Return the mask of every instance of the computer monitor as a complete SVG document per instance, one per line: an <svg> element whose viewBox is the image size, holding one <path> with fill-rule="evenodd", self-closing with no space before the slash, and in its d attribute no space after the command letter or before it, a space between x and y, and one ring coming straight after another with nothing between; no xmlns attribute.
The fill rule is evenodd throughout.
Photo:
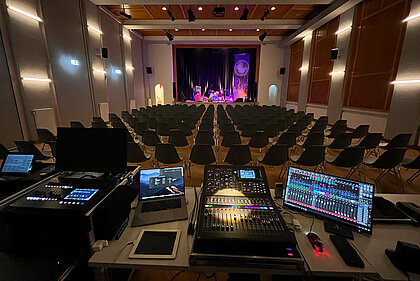
<svg viewBox="0 0 420 281"><path fill-rule="evenodd" d="M0 174L6 176L23 176L27 175L31 172L35 158L33 154L32 154L9 153L6 157L3 162L0 170Z"/></svg>
<svg viewBox="0 0 420 281"><path fill-rule="evenodd" d="M284 206L296 208L345 225L351 229L355 230L360 233L372 234L372 205L374 193L374 185L329 175L314 172L292 167L290 167L285 191Z"/></svg>
<svg viewBox="0 0 420 281"><path fill-rule="evenodd" d="M140 191L139 196L140 200L169 197L184 195L185 193L184 181L183 172L183 167L174 167L170 168L156 169L145 170L141 170L140 175Z"/></svg>
<svg viewBox="0 0 420 281"><path fill-rule="evenodd" d="M124 173L126 169L127 149L127 133L126 129L105 128L57 128L56 163L56 170L61 171L88 172L119 173Z"/></svg>

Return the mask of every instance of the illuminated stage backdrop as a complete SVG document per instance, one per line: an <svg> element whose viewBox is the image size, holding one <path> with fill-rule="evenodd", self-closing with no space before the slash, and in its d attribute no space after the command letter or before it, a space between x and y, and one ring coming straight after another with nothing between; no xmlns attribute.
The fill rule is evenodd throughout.
<svg viewBox="0 0 420 281"><path fill-rule="evenodd" d="M248 91L249 65L250 58L250 54L248 53L244 53L246 54L235 54L234 57L235 57L234 64L234 74L233 76L234 80L233 87L234 101L238 98L242 98L244 101L247 96L248 92Z"/></svg>

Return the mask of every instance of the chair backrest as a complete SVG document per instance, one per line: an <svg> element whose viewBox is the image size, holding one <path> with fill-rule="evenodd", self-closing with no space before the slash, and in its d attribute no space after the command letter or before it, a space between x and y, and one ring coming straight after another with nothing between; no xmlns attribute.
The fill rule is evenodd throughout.
<svg viewBox="0 0 420 281"><path fill-rule="evenodd" d="M203 131L198 131L198 132L195 138L195 144L204 144L212 146L215 144L212 132L211 131L207 131L201 130Z"/></svg>
<svg viewBox="0 0 420 281"><path fill-rule="evenodd" d="M257 128L255 123L248 123L246 124L245 124L241 133L241 136L246 137L250 137L257 132Z"/></svg>
<svg viewBox="0 0 420 281"><path fill-rule="evenodd" d="M358 145L359 146L363 147L366 149L372 149L376 148L379 144L382 137L382 134L380 133L368 133L362 140Z"/></svg>
<svg viewBox="0 0 420 281"><path fill-rule="evenodd" d="M213 131L213 124L211 123L201 123L199 129L199 130L212 131Z"/></svg>
<svg viewBox="0 0 420 281"><path fill-rule="evenodd" d="M347 147L351 144L352 138L352 133L343 133L336 136L333 141L328 147L334 149L343 149Z"/></svg>
<svg viewBox="0 0 420 281"><path fill-rule="evenodd" d="M147 119L147 125L149 129L156 129L157 125L157 122L156 118L152 117L151 117Z"/></svg>
<svg viewBox="0 0 420 281"><path fill-rule="evenodd" d="M314 132L315 134L315 132L324 133L324 131L326 128L326 123L315 123L313 127L310 129L310 133Z"/></svg>
<svg viewBox="0 0 420 281"><path fill-rule="evenodd" d="M390 141L385 147L387 149L397 147L407 147L412 134L408 133L402 133L397 135L392 139Z"/></svg>
<svg viewBox="0 0 420 281"><path fill-rule="evenodd" d="M51 149L52 156L55 157L56 157L56 150L57 152L56 147L56 141L52 141L48 143Z"/></svg>
<svg viewBox="0 0 420 281"><path fill-rule="evenodd" d="M142 141L143 143L148 146L157 146L155 145L161 143L161 142L156 132L157 131L145 131L143 132Z"/></svg>
<svg viewBox="0 0 420 281"><path fill-rule="evenodd" d="M212 148L210 145L200 144L196 144L192 147L190 155L190 161L196 164L201 165L205 165L210 164L216 162L216 159Z"/></svg>
<svg viewBox="0 0 420 281"><path fill-rule="evenodd" d="M333 125L332 127L343 125L347 125L347 120L337 120Z"/></svg>
<svg viewBox="0 0 420 281"><path fill-rule="evenodd" d="M51 141L56 141L56 137L54 136L52 132L47 129L36 129L37 133L38 136L42 143L47 143Z"/></svg>
<svg viewBox="0 0 420 281"><path fill-rule="evenodd" d="M341 151L339 155L336 157L332 163L337 166L344 167L354 167L361 163L362 163L364 155L364 149L365 148L356 146L354 147L348 147Z"/></svg>
<svg viewBox="0 0 420 281"><path fill-rule="evenodd" d="M302 146L303 147L305 148L312 145L322 145L324 140L324 136L323 132L321 133L316 132L312 133L312 131L307 137L305 141Z"/></svg>
<svg viewBox="0 0 420 281"><path fill-rule="evenodd" d="M121 121L117 120L119 121L111 121L111 124L113 128L119 128L123 129L126 128L125 124Z"/></svg>
<svg viewBox="0 0 420 281"><path fill-rule="evenodd" d="M35 145L28 141L14 141L20 153L29 154L34 154L36 160L46 160L50 158L48 157L41 152Z"/></svg>
<svg viewBox="0 0 420 281"><path fill-rule="evenodd" d="M261 161L260 162L266 165L277 166L281 165L288 161L289 159L288 146L286 145L274 145L269 148L265 154L263 160Z"/></svg>
<svg viewBox="0 0 420 281"><path fill-rule="evenodd" d="M236 131L228 131L223 138L221 145L225 147L230 147L233 145L237 145L241 144L241 141L239 133Z"/></svg>
<svg viewBox="0 0 420 281"><path fill-rule="evenodd" d="M296 162L298 164L306 166L314 166L318 165L324 161L325 157L325 146L319 145L314 145L316 146L311 146L307 147Z"/></svg>
<svg viewBox="0 0 420 281"><path fill-rule="evenodd" d="M103 124L101 125L105 125L106 128L106 122L100 117L93 117L93 122L98 122ZM104 127L99 127L102 128Z"/></svg>
<svg viewBox="0 0 420 281"><path fill-rule="evenodd" d="M97 121L92 121L92 128L107 128L106 123L101 122Z"/></svg>
<svg viewBox="0 0 420 281"><path fill-rule="evenodd" d="M414 160L408 163L403 165L405 167L411 169L420 169L420 153Z"/></svg>
<svg viewBox="0 0 420 281"><path fill-rule="evenodd" d="M141 135L143 134L143 132L148 130L147 124L142 122L136 122L134 126L134 130L136 134Z"/></svg>
<svg viewBox="0 0 420 281"><path fill-rule="evenodd" d="M404 157L405 151L406 153L406 148L390 148L387 150L376 159L376 160L370 165L376 168L386 169L393 168L400 164Z"/></svg>
<svg viewBox="0 0 420 281"><path fill-rule="evenodd" d="M158 135L163 136L169 136L170 132L169 127L167 123L159 123L161 122L157 123L157 127L156 130Z"/></svg>
<svg viewBox="0 0 420 281"><path fill-rule="evenodd" d="M177 147L181 147L188 146L189 144L183 132L178 130L172 130L174 131L170 131L169 138L169 143Z"/></svg>
<svg viewBox="0 0 420 281"><path fill-rule="evenodd" d="M352 138L361 138L365 137L368 133L370 125L360 125L353 131L352 136Z"/></svg>
<svg viewBox="0 0 420 281"><path fill-rule="evenodd" d="M73 128L85 128L83 124L79 121L70 121L70 127Z"/></svg>
<svg viewBox="0 0 420 281"><path fill-rule="evenodd" d="M279 124L277 123L269 123L265 125L264 131L267 133L268 137L272 138L276 137L279 133Z"/></svg>
<svg viewBox="0 0 420 281"><path fill-rule="evenodd" d="M193 134L190 128L190 125L189 124L184 122L180 122L179 124L178 122L178 129L182 131L183 132L185 136L192 136Z"/></svg>
<svg viewBox="0 0 420 281"><path fill-rule="evenodd" d="M267 146L269 142L267 133L258 131L252 136L248 144L249 147L256 148L261 148Z"/></svg>
<svg viewBox="0 0 420 281"><path fill-rule="evenodd" d="M140 163L149 160L145 155L143 151L139 145L133 142L128 142L127 149L127 162L136 163Z"/></svg>
<svg viewBox="0 0 420 281"><path fill-rule="evenodd" d="M0 142L0 159L4 160L9 153L8 149L2 144Z"/></svg>
<svg viewBox="0 0 420 281"><path fill-rule="evenodd" d="M250 151L248 145L232 145L229 149L224 162L228 163L232 165L244 165L250 162L251 162L251 156Z"/></svg>
<svg viewBox="0 0 420 281"><path fill-rule="evenodd" d="M155 159L156 159L160 162L167 164L172 164L177 163L182 161L182 160L179 156L176 149L173 145L169 144L160 143L156 145L155 155Z"/></svg>
<svg viewBox="0 0 420 281"><path fill-rule="evenodd" d="M337 124L332 127L330 133L327 137L330 138L335 138L339 135L345 133L347 129L347 125L345 124Z"/></svg>
<svg viewBox="0 0 420 281"><path fill-rule="evenodd" d="M294 146L296 143L296 133L294 132L286 132L282 134L281 134L276 144L277 145L284 144L290 147Z"/></svg>
<svg viewBox="0 0 420 281"><path fill-rule="evenodd" d="M278 126L279 131L283 131L287 129L288 127L288 123L286 119L279 119L277 120Z"/></svg>

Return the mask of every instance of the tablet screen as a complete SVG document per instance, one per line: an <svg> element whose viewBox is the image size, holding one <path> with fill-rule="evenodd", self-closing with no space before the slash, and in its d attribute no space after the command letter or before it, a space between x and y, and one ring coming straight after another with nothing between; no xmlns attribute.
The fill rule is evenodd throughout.
<svg viewBox="0 0 420 281"><path fill-rule="evenodd" d="M177 232L173 232L169 231L170 232L156 231L145 231L142 236L138 244L134 254L141 255L172 255L176 239Z"/></svg>

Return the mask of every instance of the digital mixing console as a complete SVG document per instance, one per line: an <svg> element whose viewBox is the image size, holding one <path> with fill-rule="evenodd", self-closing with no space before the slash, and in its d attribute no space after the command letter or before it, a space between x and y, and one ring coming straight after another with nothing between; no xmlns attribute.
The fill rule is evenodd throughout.
<svg viewBox="0 0 420 281"><path fill-rule="evenodd" d="M197 224L191 261L194 264L208 264L214 261L235 262L247 260L258 263L258 261L268 264L300 266L302 261L300 254L296 247L296 242L294 238L294 234L289 231L276 206L270 195L264 167L232 166L225 166L211 165L205 167L203 186L199 206Z"/></svg>

